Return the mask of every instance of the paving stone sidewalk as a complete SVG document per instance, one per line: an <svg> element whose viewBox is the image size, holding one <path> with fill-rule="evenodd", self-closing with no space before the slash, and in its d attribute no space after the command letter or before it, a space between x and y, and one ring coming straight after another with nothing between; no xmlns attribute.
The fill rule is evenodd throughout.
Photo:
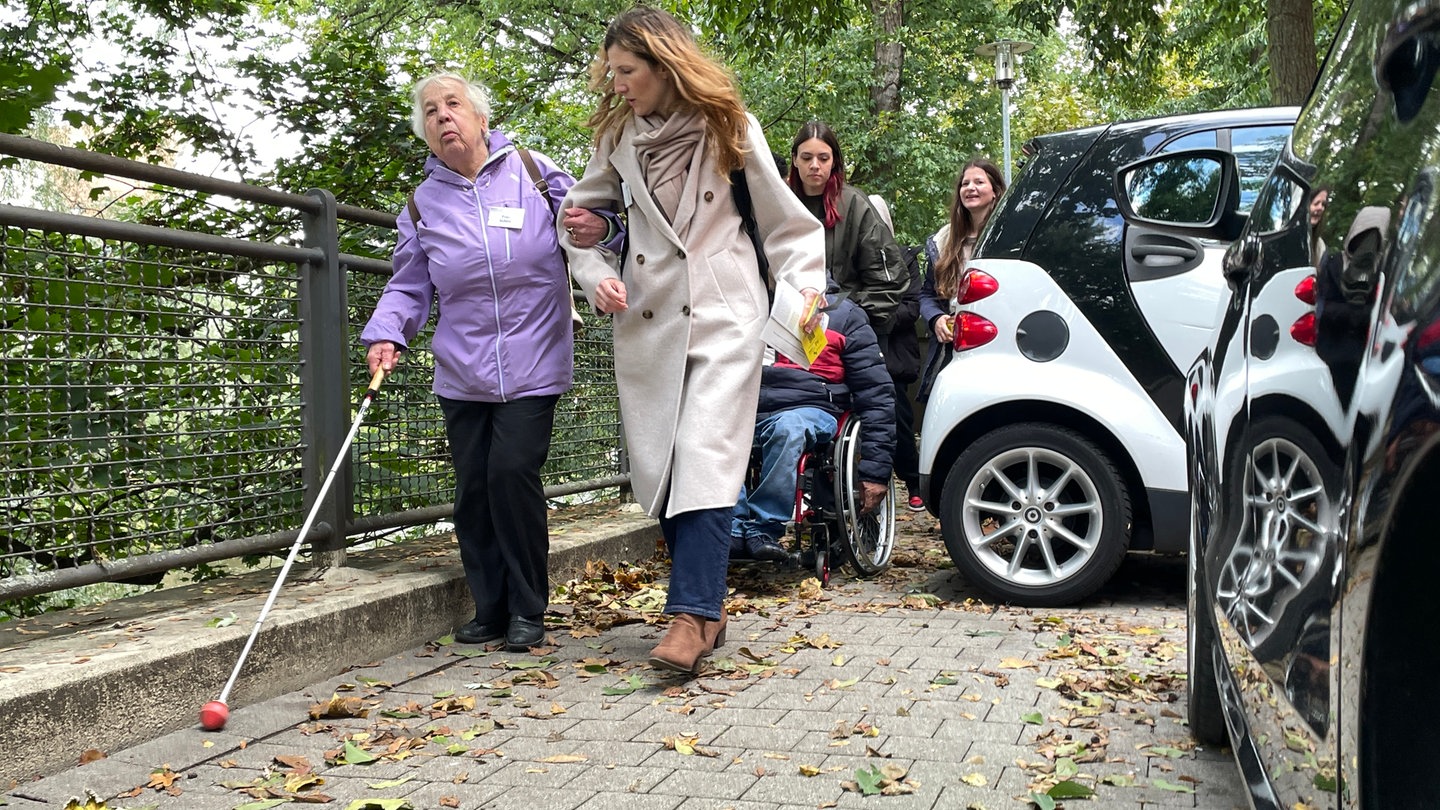
<svg viewBox="0 0 1440 810"><path fill-rule="evenodd" d="M1032 610L987 605L947 566L933 520L921 514L903 521L895 569L875 581L855 581L841 572L823 594L797 570L735 566L728 643L694 681L663 675L643 663L664 627L636 622L595 630L566 620L577 605L558 599L549 644L526 655L446 643L431 643L378 662L362 661L339 677L264 703L236 708L224 732L181 731L0 794L4 810L57 809L89 790L110 809L266 809L266 798L329 796L323 807L380 810L462 808L674 810L840 808L1026 808L1029 793L1068 776L1097 792L1091 800L1063 800L1061 808L1244 808L1243 786L1229 751L1195 749L1183 723L1184 622L1183 561L1140 558L1129 561L1102 596L1076 608ZM311 710L336 698L349 699L368 716L310 718ZM641 584L630 597L636 605L654 603L658 592ZM889 778L888 796L859 793Z"/></svg>

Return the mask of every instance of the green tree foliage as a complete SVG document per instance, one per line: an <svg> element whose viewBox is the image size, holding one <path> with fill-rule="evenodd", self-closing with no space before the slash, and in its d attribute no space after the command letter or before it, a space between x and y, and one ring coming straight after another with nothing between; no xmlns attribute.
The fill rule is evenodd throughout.
<svg viewBox="0 0 1440 810"><path fill-rule="evenodd" d="M1092 95L1115 102L1132 117L1149 114L1286 103L1303 96L1319 67L1314 54L1324 55L1346 4L1341 0L1186 0L1163 4L1148 3L1143 0L1067 0L1057 3L1044 0L1017 0L1010 12L1016 23L1043 35L1061 34L1084 68ZM1266 22L1277 15L1310 16L1314 24L1314 51L1270 54ZM1300 86L1271 87L1271 63L1281 59L1309 61L1308 79L1289 79Z"/></svg>

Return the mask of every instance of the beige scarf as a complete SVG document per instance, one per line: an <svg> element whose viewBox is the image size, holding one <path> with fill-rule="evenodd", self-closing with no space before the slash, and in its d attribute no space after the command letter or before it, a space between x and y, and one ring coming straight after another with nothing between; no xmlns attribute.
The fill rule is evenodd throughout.
<svg viewBox="0 0 1440 810"><path fill-rule="evenodd" d="M634 142L647 187L657 204L683 240L696 202L684 194L689 174L698 171L704 152L706 130L704 117L695 111L673 114L667 119L652 117L636 118L637 135Z"/></svg>

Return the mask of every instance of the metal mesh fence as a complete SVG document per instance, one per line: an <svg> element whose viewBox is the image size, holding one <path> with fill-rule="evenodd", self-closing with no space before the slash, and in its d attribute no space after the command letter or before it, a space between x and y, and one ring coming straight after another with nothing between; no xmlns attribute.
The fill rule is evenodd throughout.
<svg viewBox="0 0 1440 810"><path fill-rule="evenodd" d="M0 381L0 456L4 466L0 513L4 531L0 573L14 575L133 556L293 528L301 508L299 352L295 307L296 266L177 249L5 227L0 264L0 350L4 371Z"/></svg>

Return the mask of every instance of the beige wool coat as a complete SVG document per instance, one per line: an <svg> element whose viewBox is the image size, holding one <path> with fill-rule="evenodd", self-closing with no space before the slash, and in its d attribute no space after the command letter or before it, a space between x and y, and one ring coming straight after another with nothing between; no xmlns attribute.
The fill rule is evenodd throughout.
<svg viewBox="0 0 1440 810"><path fill-rule="evenodd" d="M685 182L675 224L690 223L683 242L646 188L633 140L636 134L632 117L617 136L606 136L564 203L566 207L613 210L622 205L627 217L628 258L622 272L618 257L601 248L577 249L557 223L558 236L569 257L571 272L593 307L596 286L605 278L620 278L626 286L627 310L614 314L615 371L635 497L650 515L658 517L668 495L667 516L700 509L732 507L737 500L752 443L763 351L761 331L768 314L768 297L751 242L743 227L727 176L718 174L708 152ZM777 172L759 122L750 116L745 174L773 280L782 279L797 288L825 289L824 233L822 224L808 213Z"/></svg>

